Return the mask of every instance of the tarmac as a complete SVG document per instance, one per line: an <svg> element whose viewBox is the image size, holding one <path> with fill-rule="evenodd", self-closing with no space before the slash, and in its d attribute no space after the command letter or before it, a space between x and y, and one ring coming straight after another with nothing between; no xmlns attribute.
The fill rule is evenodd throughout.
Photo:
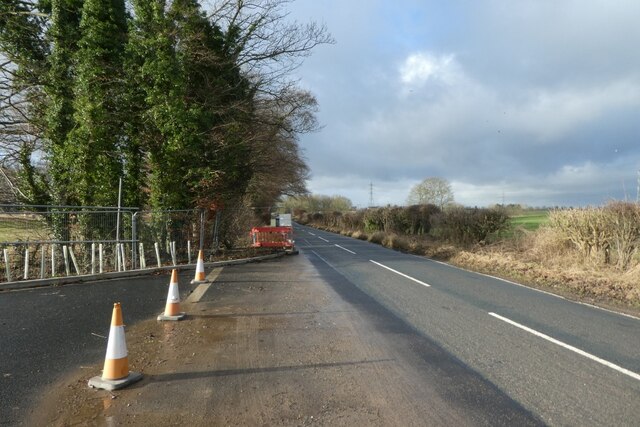
<svg viewBox="0 0 640 427"><path fill-rule="evenodd" d="M181 287L181 308L187 315L184 320L175 322L150 319L126 328L130 370L143 373L143 379L125 389L110 391L89 388L86 381L100 372L103 361L84 367L51 386L34 409L26 425L132 425L136 426L289 425L458 425L540 425L538 420L490 384L408 326L333 270L317 268L304 253L252 264L220 267L209 270L206 284Z"/></svg>

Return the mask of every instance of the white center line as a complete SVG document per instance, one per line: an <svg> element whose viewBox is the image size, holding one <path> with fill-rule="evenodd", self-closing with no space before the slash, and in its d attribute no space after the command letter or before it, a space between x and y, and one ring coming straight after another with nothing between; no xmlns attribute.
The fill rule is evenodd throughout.
<svg viewBox="0 0 640 427"><path fill-rule="evenodd" d="M356 253L352 251L337 244L335 244L335 246L348 252L355 255Z"/></svg>
<svg viewBox="0 0 640 427"><path fill-rule="evenodd" d="M544 339L571 351L577 353L594 361L606 366L635 379L640 381L640 374L631 371L605 360L572 346L551 337L535 330L527 327L509 319L492 312L487 313L496 318Z"/></svg>
<svg viewBox="0 0 640 427"><path fill-rule="evenodd" d="M336 243L336 246L343 250L344 251L346 251L350 253L350 254L354 254L355 255L356 253L346 248L344 248Z"/></svg>
<svg viewBox="0 0 640 427"><path fill-rule="evenodd" d="M371 260L369 261L377 265L395 273L413 281L427 287L430 287L430 285L426 283L412 277L393 269L375 261Z"/></svg>
<svg viewBox="0 0 640 427"><path fill-rule="evenodd" d="M311 234L309 235L316 236L314 233L310 232L307 233Z"/></svg>
<svg viewBox="0 0 640 427"><path fill-rule="evenodd" d="M326 242L328 242L330 241L322 237L318 236L318 238Z"/></svg>

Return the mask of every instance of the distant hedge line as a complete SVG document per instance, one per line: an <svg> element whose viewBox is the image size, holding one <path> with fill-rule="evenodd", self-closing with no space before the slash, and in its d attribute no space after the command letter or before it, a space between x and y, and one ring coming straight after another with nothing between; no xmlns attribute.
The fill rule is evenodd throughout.
<svg viewBox="0 0 640 427"><path fill-rule="evenodd" d="M344 213L338 212L310 213L303 211L293 212L298 222L339 232L344 231L371 233L381 232L400 235L417 236L429 234L457 243L477 243L485 241L490 235L504 229L508 226L509 217L504 210L497 208L473 208L453 207L442 210L432 204L403 207L392 206L377 208L370 208Z"/></svg>

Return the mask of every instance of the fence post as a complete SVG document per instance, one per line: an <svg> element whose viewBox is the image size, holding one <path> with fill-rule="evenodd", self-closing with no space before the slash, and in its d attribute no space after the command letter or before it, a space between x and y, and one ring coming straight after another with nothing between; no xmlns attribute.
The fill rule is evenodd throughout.
<svg viewBox="0 0 640 427"><path fill-rule="evenodd" d="M206 211L203 209L201 209L200 216L200 235L199 250L202 251L204 247L204 235L205 219L205 215Z"/></svg>
<svg viewBox="0 0 640 427"><path fill-rule="evenodd" d="M45 264L46 260L45 253L45 249L44 245L45 244L41 245L41 257L40 274L40 278L43 279L45 278Z"/></svg>
<svg viewBox="0 0 640 427"><path fill-rule="evenodd" d="M71 275L70 274L70 270L68 252L68 247L65 245L63 245L63 255L65 266L65 271L67 276Z"/></svg>
<svg viewBox="0 0 640 427"><path fill-rule="evenodd" d="M121 262L119 250L119 243L115 243L115 252L114 250L115 257L116 271L119 272L121 271Z"/></svg>
<svg viewBox="0 0 640 427"><path fill-rule="evenodd" d="M99 273L102 274L103 272L103 244L101 243L99 243Z"/></svg>
<svg viewBox="0 0 640 427"><path fill-rule="evenodd" d="M74 266L75 272L76 270L76 275L80 275L80 272L75 255L73 251L72 246L69 246L69 253Z"/></svg>
<svg viewBox="0 0 640 427"><path fill-rule="evenodd" d="M56 273L55 268L56 265L55 260L55 245L53 242L51 245L51 255L52 273L52 277L55 277Z"/></svg>
<svg viewBox="0 0 640 427"><path fill-rule="evenodd" d="M126 268L125 248L125 244L123 243L122 243L120 245L120 251L122 259L122 271L127 271Z"/></svg>
<svg viewBox="0 0 640 427"><path fill-rule="evenodd" d="M188 239L187 244L188 260L188 264L191 264L191 241L189 240Z"/></svg>
<svg viewBox="0 0 640 427"><path fill-rule="evenodd" d="M176 242L174 241L172 241L170 245L172 261L173 262L173 266L175 266L177 265L176 248Z"/></svg>
<svg viewBox="0 0 640 427"><path fill-rule="evenodd" d="M9 282L13 281L11 279L11 271L9 261L9 256L8 249L4 248L3 251L5 264L6 274L7 281Z"/></svg>
<svg viewBox="0 0 640 427"><path fill-rule="evenodd" d="M96 262L95 253L95 242L92 242L91 245L91 274L94 275L95 273L95 260Z"/></svg>
<svg viewBox="0 0 640 427"><path fill-rule="evenodd" d="M26 280L28 279L29 269L29 251L28 246L25 250L25 259L24 274L23 279Z"/></svg>
<svg viewBox="0 0 640 427"><path fill-rule="evenodd" d="M137 251L137 218L139 212L135 212L132 216L132 270L136 270L138 266ZM139 267L142 268L142 265Z"/></svg>
<svg viewBox="0 0 640 427"><path fill-rule="evenodd" d="M141 269L146 269L146 262L144 252L144 246L143 242L140 242L139 245L140 266Z"/></svg>
<svg viewBox="0 0 640 427"><path fill-rule="evenodd" d="M161 260L160 255L159 246L158 242L156 242L154 243L156 256L157 260L157 265L159 269L161 266Z"/></svg>

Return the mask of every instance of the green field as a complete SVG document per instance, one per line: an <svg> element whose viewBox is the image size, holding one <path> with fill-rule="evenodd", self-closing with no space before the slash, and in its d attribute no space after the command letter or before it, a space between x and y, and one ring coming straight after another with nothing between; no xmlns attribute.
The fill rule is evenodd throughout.
<svg viewBox="0 0 640 427"><path fill-rule="evenodd" d="M511 228L515 230L515 229L522 228L529 231L533 231L537 229L548 222L549 210L536 210L513 216L510 219Z"/></svg>

